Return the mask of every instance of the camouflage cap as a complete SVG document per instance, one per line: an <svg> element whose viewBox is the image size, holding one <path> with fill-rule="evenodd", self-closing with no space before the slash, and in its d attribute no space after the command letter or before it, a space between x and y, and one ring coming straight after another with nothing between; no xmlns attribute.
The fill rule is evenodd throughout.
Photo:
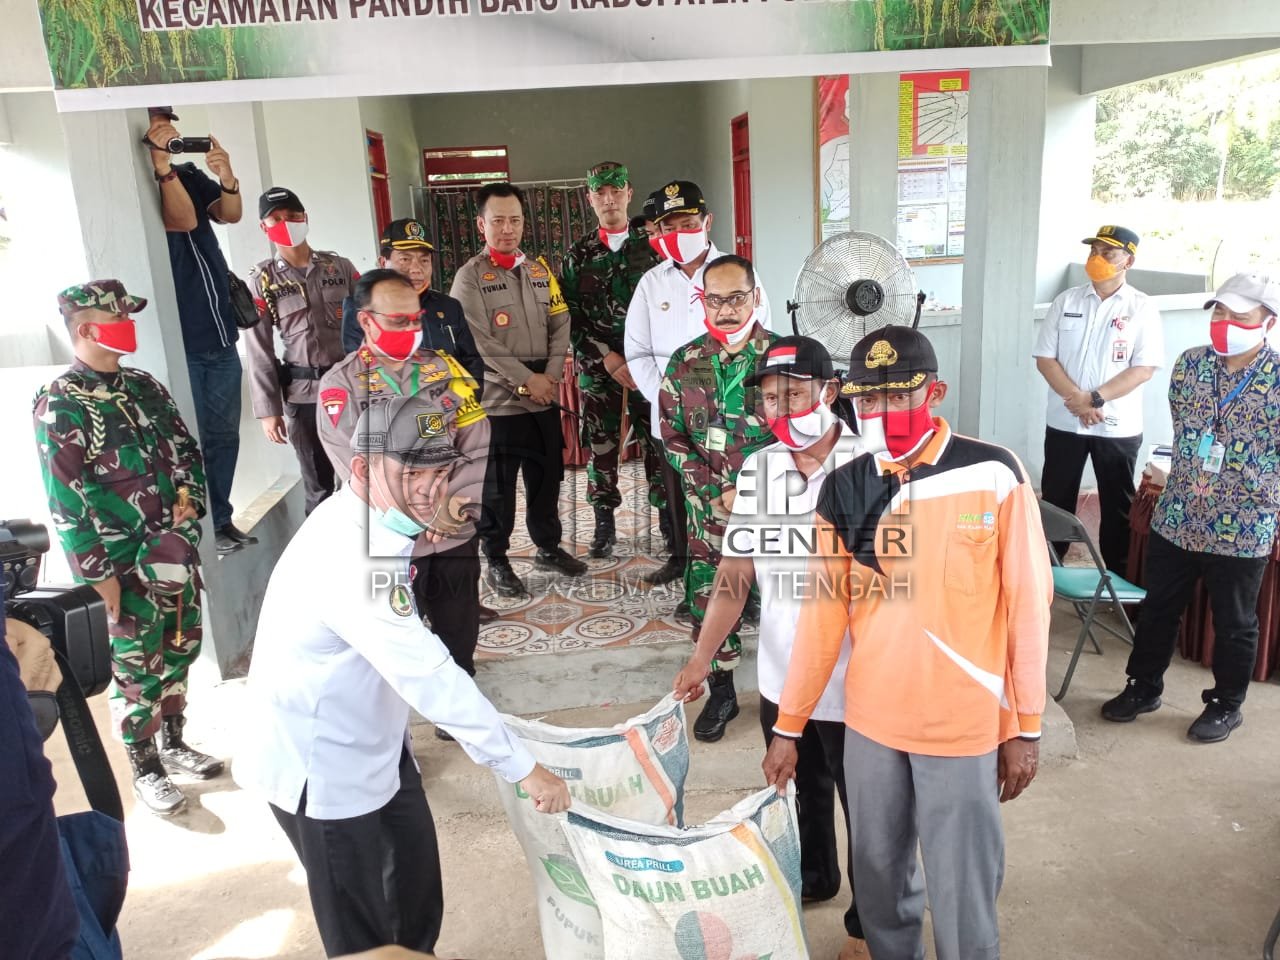
<svg viewBox="0 0 1280 960"><path fill-rule="evenodd" d="M384 454L406 465L419 466L446 465L461 456L453 441L452 433L457 416L456 409L449 409L420 395L397 397L373 404L364 411L357 422L352 439L352 452L359 455Z"/></svg>
<svg viewBox="0 0 1280 960"><path fill-rule="evenodd" d="M58 294L58 305L63 316L68 318L78 311L88 309L99 309L113 313L130 313L142 310L149 303L146 299L128 294L123 284L117 279L101 279L71 286Z"/></svg>
<svg viewBox="0 0 1280 960"><path fill-rule="evenodd" d="M152 592L161 596L175 596L181 593L192 578L197 560L196 548L180 528L165 530L144 543L137 555L135 571L140 581Z"/></svg>

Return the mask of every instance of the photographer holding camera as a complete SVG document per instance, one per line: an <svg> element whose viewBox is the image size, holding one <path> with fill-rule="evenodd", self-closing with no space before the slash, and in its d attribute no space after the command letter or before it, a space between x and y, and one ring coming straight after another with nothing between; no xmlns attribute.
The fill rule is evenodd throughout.
<svg viewBox="0 0 1280 960"><path fill-rule="evenodd" d="M172 123L179 119L170 106L149 107L150 124L143 142L148 146L159 191L199 437L207 473L217 552L222 556L258 541L234 527L229 499L239 450L242 364L236 346L238 331L230 290L230 272L210 223L236 224L242 217L242 198L229 156L214 137L182 137ZM173 163L179 154L205 153L205 163L216 181L191 162Z"/></svg>
<svg viewBox="0 0 1280 960"><path fill-rule="evenodd" d="M76 940L79 920L63 864L52 802L55 786L49 761L43 755L42 734L38 732L28 702L28 693L48 695L56 689L61 678L47 638L23 622L0 617L0 727L6 732L0 743L0 777L6 788L0 791L0 860L6 867L0 878L0 929L5 931L5 956L18 960L51 960L67 956ZM0 578L0 610L4 605L4 578Z"/></svg>
<svg viewBox="0 0 1280 960"><path fill-rule="evenodd" d="M113 713L131 762L135 795L153 812L164 815L176 812L186 800L165 771L177 771L203 780L221 773L222 762L190 748L182 739L188 668L198 654L201 636L200 578L198 568L199 516L204 513L204 472L199 450L166 389L147 372L120 366L120 359L138 346L134 315L148 301L128 294L119 280L98 280L68 288L57 297L77 356L73 365L38 394L34 410L36 436L51 513L75 579L93 586L106 602L111 642Z"/></svg>

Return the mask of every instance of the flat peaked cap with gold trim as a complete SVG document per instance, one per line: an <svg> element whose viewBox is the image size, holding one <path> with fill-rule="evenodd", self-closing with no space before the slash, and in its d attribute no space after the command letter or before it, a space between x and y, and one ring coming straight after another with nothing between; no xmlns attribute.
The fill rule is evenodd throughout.
<svg viewBox="0 0 1280 960"><path fill-rule="evenodd" d="M889 325L867 335L856 344L851 353L849 370L841 392L847 396L876 391L901 390L915 390L926 382L929 375L938 373L937 357L930 342L921 332L905 326Z"/></svg>

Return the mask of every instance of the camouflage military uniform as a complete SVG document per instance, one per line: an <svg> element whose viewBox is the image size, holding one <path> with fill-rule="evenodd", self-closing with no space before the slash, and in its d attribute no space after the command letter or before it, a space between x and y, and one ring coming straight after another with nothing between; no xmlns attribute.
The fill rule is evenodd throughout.
<svg viewBox="0 0 1280 960"><path fill-rule="evenodd" d="M91 584L117 577L120 585L120 617L110 627L114 681L111 697L113 715L126 745L151 739L159 731L162 716L180 716L184 711L188 669L199 653L201 636L200 580L197 572L177 597L163 596L147 588L136 563L141 546L171 525L179 486L187 486L190 504L200 516L205 512L205 475L198 447L166 389L150 374L124 367L116 374L102 374L78 361L39 393L34 406L35 431L51 513L75 579ZM189 520L176 529L195 548L200 536L198 523Z"/></svg>
<svg viewBox="0 0 1280 960"><path fill-rule="evenodd" d="M743 384L776 336L757 323L746 346L733 356L706 334L679 348L671 358L660 391L661 428L666 455L682 479L688 512L689 560L685 573L685 593L695 622L693 637L695 644L708 606L729 512L713 510L712 501L736 483L737 473L748 455L776 441L757 407L758 391ZM741 647L736 625L715 657L714 669L731 669L739 658Z"/></svg>
<svg viewBox="0 0 1280 960"><path fill-rule="evenodd" d="M578 385L582 393L581 444L589 451L587 499L593 506L615 508L622 504L618 488L618 470L623 388L606 370L603 361L608 352L624 353L623 339L627 309L641 277L658 262L643 233L632 232L619 251L612 252L594 231L575 243L563 260L561 287L571 315L570 341L579 367ZM650 506L665 507L661 473L661 449L649 429L649 403L637 389L628 392L628 408L635 436L643 450Z"/></svg>

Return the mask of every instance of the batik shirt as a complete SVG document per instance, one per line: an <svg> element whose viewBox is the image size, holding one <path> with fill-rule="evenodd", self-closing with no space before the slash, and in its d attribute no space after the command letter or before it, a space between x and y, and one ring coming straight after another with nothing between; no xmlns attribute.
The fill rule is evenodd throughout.
<svg viewBox="0 0 1280 960"><path fill-rule="evenodd" d="M1174 432L1172 468L1153 515L1151 530L1185 550L1235 557L1264 557L1274 546L1280 492L1280 356L1267 345L1247 368L1232 374L1207 345L1188 350L1179 357L1172 372L1169 393ZM1219 473L1205 471L1201 447L1210 441L1226 448ZM1239 388L1237 397L1220 407Z"/></svg>

